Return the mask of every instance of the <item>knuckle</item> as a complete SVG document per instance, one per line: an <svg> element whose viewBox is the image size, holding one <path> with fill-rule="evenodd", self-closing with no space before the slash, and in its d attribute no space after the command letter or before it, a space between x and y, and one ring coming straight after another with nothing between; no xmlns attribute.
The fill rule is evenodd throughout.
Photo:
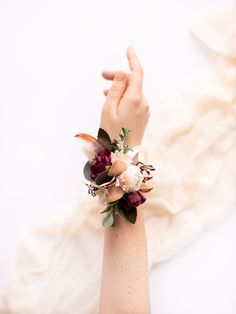
<svg viewBox="0 0 236 314"><path fill-rule="evenodd" d="M109 99L113 99L120 98L124 91L124 89L122 85L115 85L111 86L111 87L109 91L108 96Z"/></svg>
<svg viewBox="0 0 236 314"><path fill-rule="evenodd" d="M142 100L142 104L143 110L146 114L147 113L149 112L149 104L145 97L143 96Z"/></svg>
<svg viewBox="0 0 236 314"><path fill-rule="evenodd" d="M115 93L112 92L108 94L107 98L108 102L111 102L109 103L113 102L113 99L115 101L119 99L120 98L119 94L120 96L120 93L114 92Z"/></svg>
<svg viewBox="0 0 236 314"><path fill-rule="evenodd" d="M123 90L123 86L119 85L113 85L111 88L111 92L118 93L122 92Z"/></svg>
<svg viewBox="0 0 236 314"><path fill-rule="evenodd" d="M141 101L141 97L137 94L132 94L128 96L128 100L132 105L137 106L139 105Z"/></svg>

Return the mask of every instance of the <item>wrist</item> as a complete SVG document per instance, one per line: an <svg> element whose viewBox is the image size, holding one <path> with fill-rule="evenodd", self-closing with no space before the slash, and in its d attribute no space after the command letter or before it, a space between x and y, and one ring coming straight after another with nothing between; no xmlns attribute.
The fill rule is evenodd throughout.
<svg viewBox="0 0 236 314"><path fill-rule="evenodd" d="M88 187L88 193L94 196L98 195L105 204L105 208L100 214L107 213L102 222L103 227L114 227L118 216L135 225L137 218L137 207L147 201L142 193L148 193L152 188L146 184L152 177L150 172L156 170L150 165L145 164L138 160L138 154L140 147L136 145L131 147L127 143L128 135L130 130L122 127L118 140L111 141L109 134L105 130L100 128L96 139L89 135L82 133L76 135L83 139L91 141L95 147L94 157L85 164L84 171L85 178L90 181L90 184L86 184Z"/></svg>

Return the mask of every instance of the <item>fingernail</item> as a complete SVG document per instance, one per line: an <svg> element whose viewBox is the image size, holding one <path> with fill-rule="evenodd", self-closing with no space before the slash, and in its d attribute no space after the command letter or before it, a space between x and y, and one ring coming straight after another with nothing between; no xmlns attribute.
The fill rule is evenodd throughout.
<svg viewBox="0 0 236 314"><path fill-rule="evenodd" d="M115 77L115 80L119 81L123 81L125 78L126 77L124 72L118 72Z"/></svg>

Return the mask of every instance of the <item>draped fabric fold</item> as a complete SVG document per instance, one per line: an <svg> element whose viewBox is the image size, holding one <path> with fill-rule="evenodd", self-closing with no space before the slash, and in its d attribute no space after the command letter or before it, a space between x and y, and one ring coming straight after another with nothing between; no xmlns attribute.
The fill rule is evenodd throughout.
<svg viewBox="0 0 236 314"><path fill-rule="evenodd" d="M158 176L153 180L154 190L149 193L148 200L143 207L148 244L149 268L173 256L193 240L207 226L218 221L223 215L233 207L236 201L236 37L236 9L227 14L212 15L198 22L192 32L217 55L217 63L209 78L203 80L181 95L173 97L158 105L152 113L143 144L143 158L156 167ZM88 314L98 313L98 306L100 290L104 230L101 224L101 217L98 213L102 207L95 198L82 200L77 211L65 220L51 223L40 227L31 229L21 247L15 268L12 272L5 298L6 309L4 313L13 314ZM155 131L158 124L158 132Z"/></svg>

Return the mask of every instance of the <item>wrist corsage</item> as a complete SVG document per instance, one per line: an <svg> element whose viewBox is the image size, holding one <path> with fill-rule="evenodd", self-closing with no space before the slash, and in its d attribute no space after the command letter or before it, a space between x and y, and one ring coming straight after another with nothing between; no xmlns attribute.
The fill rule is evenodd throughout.
<svg viewBox="0 0 236 314"><path fill-rule="evenodd" d="M111 141L110 137L104 129L99 128L97 139L85 133L80 133L74 136L92 144L92 149L90 153L90 158L84 166L84 176L91 183L85 183L88 187L88 193L93 196L98 196L102 202L104 202L106 207L100 214L106 213L102 223L103 227L111 227L115 226L115 214L117 213L122 217L126 219L131 223L135 223L137 215L137 207L147 200L142 193L147 193L153 189L146 182L152 179L151 172L155 170L152 165L147 165L139 161L133 161L136 159L138 152L128 146L127 141L130 130L122 127L118 140Z"/></svg>

